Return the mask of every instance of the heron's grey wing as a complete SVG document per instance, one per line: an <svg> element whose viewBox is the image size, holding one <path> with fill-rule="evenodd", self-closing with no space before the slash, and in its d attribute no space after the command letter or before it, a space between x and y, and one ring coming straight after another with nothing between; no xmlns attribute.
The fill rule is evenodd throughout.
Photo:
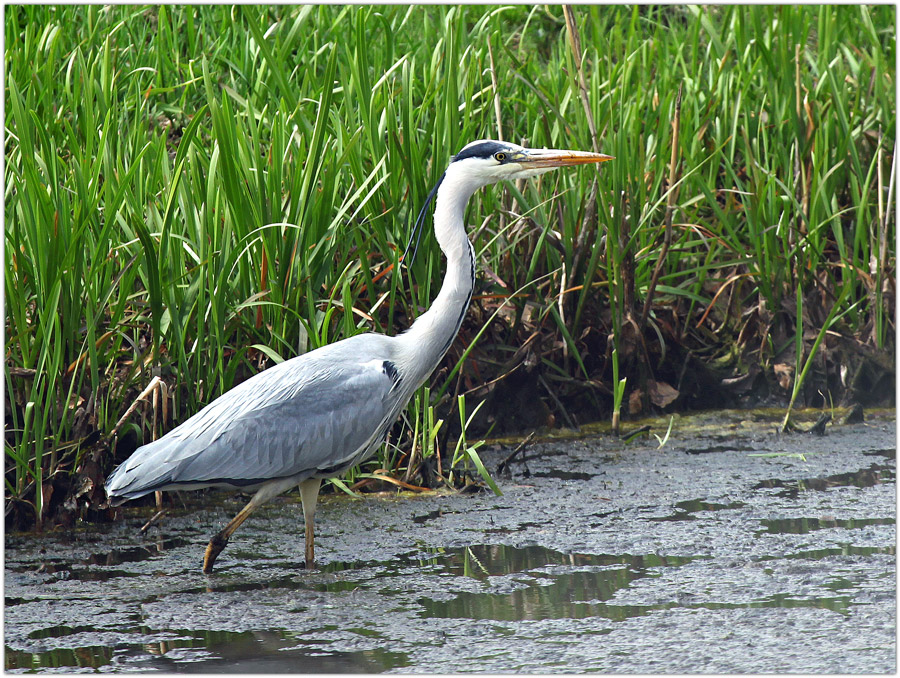
<svg viewBox="0 0 900 678"><path fill-rule="evenodd" d="M283 363L258 374L228 392L162 438L139 449L111 475L107 483L108 495L130 499L163 488L215 485L251 486L270 479L320 472L346 465L371 448L398 413L395 384L399 378L391 362L362 349L369 344L341 342Z"/></svg>

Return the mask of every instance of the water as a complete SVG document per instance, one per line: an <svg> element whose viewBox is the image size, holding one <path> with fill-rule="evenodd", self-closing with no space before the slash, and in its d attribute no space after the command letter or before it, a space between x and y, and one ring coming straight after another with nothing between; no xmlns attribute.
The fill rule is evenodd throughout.
<svg viewBox="0 0 900 678"><path fill-rule="evenodd" d="M660 567L676 567L691 560L686 558L645 555L597 555L563 554L536 545L519 549L501 546L477 546L457 549L447 555L448 570L467 576L490 579L492 586L486 592L464 592L451 600L441 601L421 599L423 617L489 619L505 621L556 619L583 619L597 616L613 619L622 619L642 613L632 608L607 604L621 588L625 588L638 578L652 576ZM515 589L507 593L497 593L492 591L503 587L501 582Z"/></svg>
<svg viewBox="0 0 900 678"><path fill-rule="evenodd" d="M653 439L624 444L606 435L530 445L525 463L512 463L510 476L499 479L504 496L435 494L422 497L324 497L317 515L319 572L302 568L302 511L297 497L285 497L260 510L235 535L210 577L199 572L205 542L242 504L227 495L186 494L194 509L174 510L144 536L139 531L147 516L135 509L124 522L43 535L7 535L5 569L5 667L8 672L132 671L277 673L468 672L722 672L867 673L892 671L895 665L895 469L893 412L859 425L830 428L825 438L771 435L776 418L728 412L681 418L662 451ZM497 448L482 455L491 469L509 453Z"/></svg>
<svg viewBox="0 0 900 678"><path fill-rule="evenodd" d="M382 672L393 667L406 665L405 656L378 649L359 653L326 652L313 648L303 648L301 640L288 633L276 631L229 632L225 631L210 631L201 633L183 631L167 640L115 648L101 645L34 653L6 651L6 670L11 671L49 671L66 668L97 669L129 671L154 669L165 672L192 673L283 673L289 665L298 673L367 673Z"/></svg>

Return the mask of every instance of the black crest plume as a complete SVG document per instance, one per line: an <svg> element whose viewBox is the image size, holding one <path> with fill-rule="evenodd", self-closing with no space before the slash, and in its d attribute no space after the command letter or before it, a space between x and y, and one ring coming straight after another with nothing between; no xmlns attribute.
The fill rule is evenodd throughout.
<svg viewBox="0 0 900 678"><path fill-rule="evenodd" d="M399 261L404 262L408 253L413 245L413 239L415 243L410 261L407 267L414 261L420 241L422 228L429 206L433 201L446 173L443 173L428 195L424 204L419 213L410 236L408 243Z"/></svg>

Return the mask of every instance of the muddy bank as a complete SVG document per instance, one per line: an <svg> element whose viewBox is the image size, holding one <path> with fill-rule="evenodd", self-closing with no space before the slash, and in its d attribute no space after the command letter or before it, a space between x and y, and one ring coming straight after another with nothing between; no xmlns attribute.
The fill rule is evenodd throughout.
<svg viewBox="0 0 900 678"><path fill-rule="evenodd" d="M533 328L513 340L510 327L491 326L485 338L477 344L451 392L465 394L472 417L466 434L472 437L491 435L524 435L536 429L554 431L585 426L585 422L610 421L613 409L611 347L607 345L611 330L608 317L579 342L586 370L563 378L544 363L558 361L563 342ZM793 386L793 348L762 368L756 342L731 351L736 364L709 359L711 347L668 334L661 345L655 332L649 330L641 343L633 336L620 344L620 375L628 381L622 406L623 418L637 418L651 413L681 413L718 408L788 407ZM104 388L99 394L84 389L79 397L84 406L74 410L72 435L59 440L59 472L51 473L46 452L42 490L42 529L70 528L80 521L103 523L113 521L115 513L107 510L104 482L111 472L145 442L155 439L196 413L196 409L177 411L176 401L151 406L149 397L138 407L119 434L98 427L97 403L109 398ZM844 406L893 407L895 403L895 371L892 348L874 350L859 339L839 334L829 334L795 401L798 407L827 408L838 403ZM5 526L11 531L36 529L34 476L29 475L18 493L6 496ZM461 356L461 352L488 319L481 310L468 317L461 333L468 338L456 346L431 380L432 389L438 389ZM436 418L445 420L438 441L446 451L461 434L455 397L436 406ZM9 391L5 404L7 421L23 421L28 394ZM788 312L775 333L778 345L789 345L789 332L797 325ZM410 449L409 429L397 422L392 433L404 449ZM169 394L184 386L168 368L161 370ZM6 442L12 449L19 445L21 430L14 426L6 429ZM497 363L497 346L518 346L510 360ZM121 400L133 404L146 385L135 383ZM238 365L234 386L259 370ZM7 463L6 476L11 487L18 486L16 464ZM395 477L405 477L405 467L388 468ZM805 337L804 355L809 355L814 337ZM13 384L25 383L24 375L14 371ZM168 421L153 434L150 423L157 421ZM427 477L418 482L432 488L438 481ZM256 368L272 366L261 358ZM655 366L649 372L642 360ZM722 345L711 354L722 353Z"/></svg>
<svg viewBox="0 0 900 678"><path fill-rule="evenodd" d="M211 505L189 507L200 495L185 494L189 508L175 511L141 537L150 509L132 510L121 523L41 536L7 535L5 573L7 670L318 672L561 672L590 670L624 672L891 672L895 666L895 413L868 414L866 423L828 427L824 436L773 435L778 414L728 412L679 418L662 450L653 436L626 444L599 431L578 439L550 440L529 446L497 479L504 494L325 497L317 515L319 572L302 570L302 513L298 497L288 496L259 511L237 534L209 577L199 573L205 541L241 506L241 499L220 494ZM499 444L483 455L492 471L511 452Z"/></svg>

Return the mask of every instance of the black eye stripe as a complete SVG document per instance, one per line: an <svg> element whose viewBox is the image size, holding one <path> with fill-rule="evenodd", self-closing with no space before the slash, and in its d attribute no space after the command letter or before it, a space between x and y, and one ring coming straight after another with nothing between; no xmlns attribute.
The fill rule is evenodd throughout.
<svg viewBox="0 0 900 678"><path fill-rule="evenodd" d="M485 141L463 149L458 154L453 157L452 161L464 160L468 158L478 158L487 159L493 157L499 153L505 154L506 148L503 144L493 141Z"/></svg>

